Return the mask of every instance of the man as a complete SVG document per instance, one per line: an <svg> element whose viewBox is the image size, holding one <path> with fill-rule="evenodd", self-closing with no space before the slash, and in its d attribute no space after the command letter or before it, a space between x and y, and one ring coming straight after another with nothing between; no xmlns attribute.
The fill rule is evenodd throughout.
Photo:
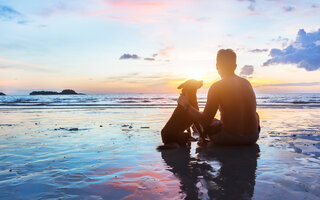
<svg viewBox="0 0 320 200"><path fill-rule="evenodd" d="M216 68L222 79L213 84L208 91L207 102L204 110L202 113L190 106L189 105L187 97L181 95L178 100L178 103L186 109L193 120L201 124L204 128L205 133L209 136L212 143L223 145L231 145L254 144L258 139L260 130L259 121L259 117L256 111L256 99L255 94L251 85L247 80L236 75L234 72L237 66L236 61L236 55L234 51L230 49L220 49L217 54L217 59ZM219 108L221 117L220 120L214 118Z"/></svg>

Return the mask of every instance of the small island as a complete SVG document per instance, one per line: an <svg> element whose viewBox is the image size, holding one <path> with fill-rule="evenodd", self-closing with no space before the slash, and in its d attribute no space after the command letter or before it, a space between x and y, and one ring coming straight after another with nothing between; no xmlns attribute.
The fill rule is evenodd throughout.
<svg viewBox="0 0 320 200"><path fill-rule="evenodd" d="M1 92L0 91L0 96L5 96L7 94L5 94Z"/></svg>
<svg viewBox="0 0 320 200"><path fill-rule="evenodd" d="M66 89L61 92L49 91L33 91L29 94L32 95L83 95L82 93L78 93L73 90L69 89Z"/></svg>

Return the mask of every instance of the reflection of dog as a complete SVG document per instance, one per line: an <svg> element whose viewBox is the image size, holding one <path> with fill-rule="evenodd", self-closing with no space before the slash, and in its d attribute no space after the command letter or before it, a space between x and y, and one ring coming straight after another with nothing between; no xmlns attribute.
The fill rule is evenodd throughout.
<svg viewBox="0 0 320 200"><path fill-rule="evenodd" d="M158 149L165 149L172 148L189 143L189 139L192 139L190 127L194 124L201 137L202 131L201 126L197 123L193 122L193 121L187 112L184 107L178 104L171 117L164 127L161 132L162 140L164 144L158 147ZM196 93L198 89L202 87L203 83L202 81L197 81L192 79L185 82L178 87L178 89L182 89L182 95L187 96L189 101L190 105L199 110ZM188 135L183 131L188 130Z"/></svg>

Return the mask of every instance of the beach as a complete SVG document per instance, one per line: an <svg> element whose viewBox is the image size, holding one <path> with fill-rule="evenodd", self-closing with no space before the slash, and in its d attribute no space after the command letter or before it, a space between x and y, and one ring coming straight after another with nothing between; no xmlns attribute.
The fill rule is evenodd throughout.
<svg viewBox="0 0 320 200"><path fill-rule="evenodd" d="M267 0L200 1L182 0L81 0L75 1L7 0L0 3L0 200L198 200L320 200L320 0L297 1ZM190 127L199 132L190 136Z"/></svg>
<svg viewBox="0 0 320 200"><path fill-rule="evenodd" d="M99 105L92 99L80 104L68 97L56 97L66 104L56 101L45 102L46 97L38 97L41 101L21 100L17 102L9 102L10 97L3 97L0 111L0 199L6 199L203 199L320 199L320 193L320 134L319 129L320 107L317 106L318 96L311 101L291 101L291 104L283 100L279 103L265 102L267 98L258 98L258 112L260 116L262 130L257 145L242 147L199 147L194 141L190 150L183 148L159 152L155 148L161 144L160 131L173 112L176 95L170 101L166 99L154 106L158 96L152 96L148 99L140 100L116 96L117 103L105 102ZM90 98L85 96L76 98Z"/></svg>

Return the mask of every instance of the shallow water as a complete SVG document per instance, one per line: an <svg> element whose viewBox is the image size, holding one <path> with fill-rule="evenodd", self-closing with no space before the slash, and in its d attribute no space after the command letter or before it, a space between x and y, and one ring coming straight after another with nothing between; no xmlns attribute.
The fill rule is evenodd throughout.
<svg viewBox="0 0 320 200"><path fill-rule="evenodd" d="M137 109L112 108L108 109L8 109L2 108L0 114L0 199L7 199L169 199L315 199L320 199L320 158L320 138L319 127L320 109L270 108L259 108L261 118L262 130L258 145L238 148L220 147L200 148L193 142L191 150L181 149L159 152L154 148L161 143L159 131L170 116L172 109L143 108Z"/></svg>

